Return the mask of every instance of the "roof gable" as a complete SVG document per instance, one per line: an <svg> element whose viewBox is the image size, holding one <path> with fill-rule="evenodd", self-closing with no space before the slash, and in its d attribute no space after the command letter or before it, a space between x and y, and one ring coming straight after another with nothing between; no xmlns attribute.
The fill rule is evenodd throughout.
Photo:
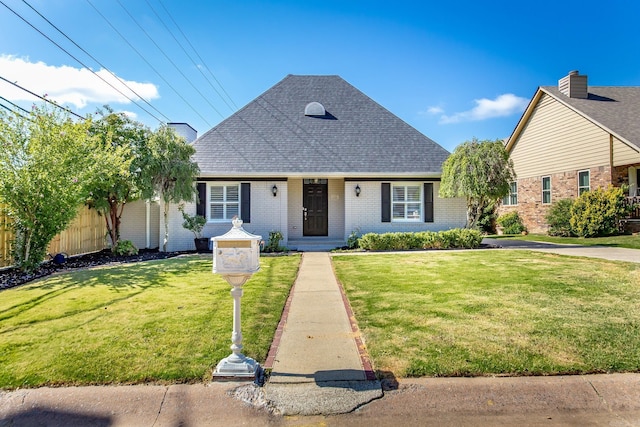
<svg viewBox="0 0 640 427"><path fill-rule="evenodd" d="M338 76L300 76L290 75L202 136L193 144L197 151L194 159L200 167L202 176L264 175L273 176L308 175L377 176L385 174L403 176L440 176L442 164L449 154L445 149L406 123ZM305 108L315 101L325 108L325 115L305 114Z"/></svg>
<svg viewBox="0 0 640 427"><path fill-rule="evenodd" d="M635 150L640 151L640 105L640 87L588 86L588 98L572 98L565 95L555 86L547 86L538 88L511 136L507 144L507 151L511 150L544 92L562 104L571 109L607 132L612 134Z"/></svg>

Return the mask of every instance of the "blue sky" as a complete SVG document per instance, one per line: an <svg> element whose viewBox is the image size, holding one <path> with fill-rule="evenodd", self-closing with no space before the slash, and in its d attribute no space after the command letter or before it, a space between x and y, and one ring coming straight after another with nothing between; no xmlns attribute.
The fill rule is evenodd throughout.
<svg viewBox="0 0 640 427"><path fill-rule="evenodd" d="M573 69L589 76L589 85L640 86L640 35L637 31L640 2L628 0L558 2L545 0L531 2L505 1L484 2L476 1L439 2L423 1L268 1L102 0L0 0L0 76L41 95L45 94L83 115L106 103L118 111L125 111L152 128L158 127L158 120L190 123L201 135L289 74L337 74L449 151L469 138L492 139L508 137L538 85L557 85L557 80ZM0 96L29 109L35 98L0 80ZM87 66L137 102L137 106L83 67ZM36 31L26 20L82 62L83 66ZM59 28L89 56L43 20L33 8ZM127 82L137 95L122 86L110 73ZM144 97L151 106L136 97Z"/></svg>

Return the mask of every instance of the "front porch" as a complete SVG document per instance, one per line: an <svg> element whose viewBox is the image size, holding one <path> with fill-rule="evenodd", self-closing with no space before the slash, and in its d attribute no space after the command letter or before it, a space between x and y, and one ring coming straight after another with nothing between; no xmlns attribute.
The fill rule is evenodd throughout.
<svg viewBox="0 0 640 427"><path fill-rule="evenodd" d="M302 238L290 239L285 246L290 250L304 252L326 252L338 248L344 247L347 243L343 240L326 237L304 237Z"/></svg>

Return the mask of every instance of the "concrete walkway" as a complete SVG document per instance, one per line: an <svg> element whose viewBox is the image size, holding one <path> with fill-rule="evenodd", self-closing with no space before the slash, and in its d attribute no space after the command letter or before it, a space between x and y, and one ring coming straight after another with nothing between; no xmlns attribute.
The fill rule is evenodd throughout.
<svg viewBox="0 0 640 427"><path fill-rule="evenodd" d="M298 276L292 291L292 297L287 306L265 367L272 369L270 377L264 388L265 398L275 406L279 413L286 415L304 415L345 413L382 396L381 385L375 378L346 298L334 276L328 252L306 252L303 256Z"/></svg>

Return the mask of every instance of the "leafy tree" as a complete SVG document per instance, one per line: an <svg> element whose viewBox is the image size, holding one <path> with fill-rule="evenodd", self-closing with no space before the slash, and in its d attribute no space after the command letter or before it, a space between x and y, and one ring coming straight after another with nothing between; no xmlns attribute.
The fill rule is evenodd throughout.
<svg viewBox="0 0 640 427"><path fill-rule="evenodd" d="M112 245L112 250L117 247L120 236L121 217L127 203L137 200L147 191L148 182L143 173L143 167L148 162L150 130L141 124L129 118L123 113L116 113L107 106L104 111L99 111L101 118L94 123L91 130L99 142L100 148L108 153L110 161L108 171L97 179L92 182L91 194L89 203L104 217Z"/></svg>
<svg viewBox="0 0 640 427"><path fill-rule="evenodd" d="M146 199L156 195L163 201L164 234L163 245L163 251L166 251L169 235L168 218L170 203L178 204L184 201L192 201L195 194L194 182L199 172L197 164L191 160L191 156L195 153L195 149L190 145L170 127L163 125L151 135L148 146L149 152L143 168L143 177L147 184L143 195Z"/></svg>
<svg viewBox="0 0 640 427"><path fill-rule="evenodd" d="M439 193L441 197L465 197L467 202L467 228L475 228L478 220L489 206L508 194L510 184L515 178L513 163L500 140L493 141L487 140L479 141L475 138L471 141L467 141L457 147L444 163Z"/></svg>
<svg viewBox="0 0 640 427"><path fill-rule="evenodd" d="M14 265L25 271L32 271L43 261L48 245L55 236L66 228L74 218L87 197L87 183L92 182L95 175L99 175L102 162L88 131L91 124L90 120L75 122L70 119L68 114L57 109L52 110L35 106L28 117L0 113L0 201L12 219L15 236L13 247Z"/></svg>

